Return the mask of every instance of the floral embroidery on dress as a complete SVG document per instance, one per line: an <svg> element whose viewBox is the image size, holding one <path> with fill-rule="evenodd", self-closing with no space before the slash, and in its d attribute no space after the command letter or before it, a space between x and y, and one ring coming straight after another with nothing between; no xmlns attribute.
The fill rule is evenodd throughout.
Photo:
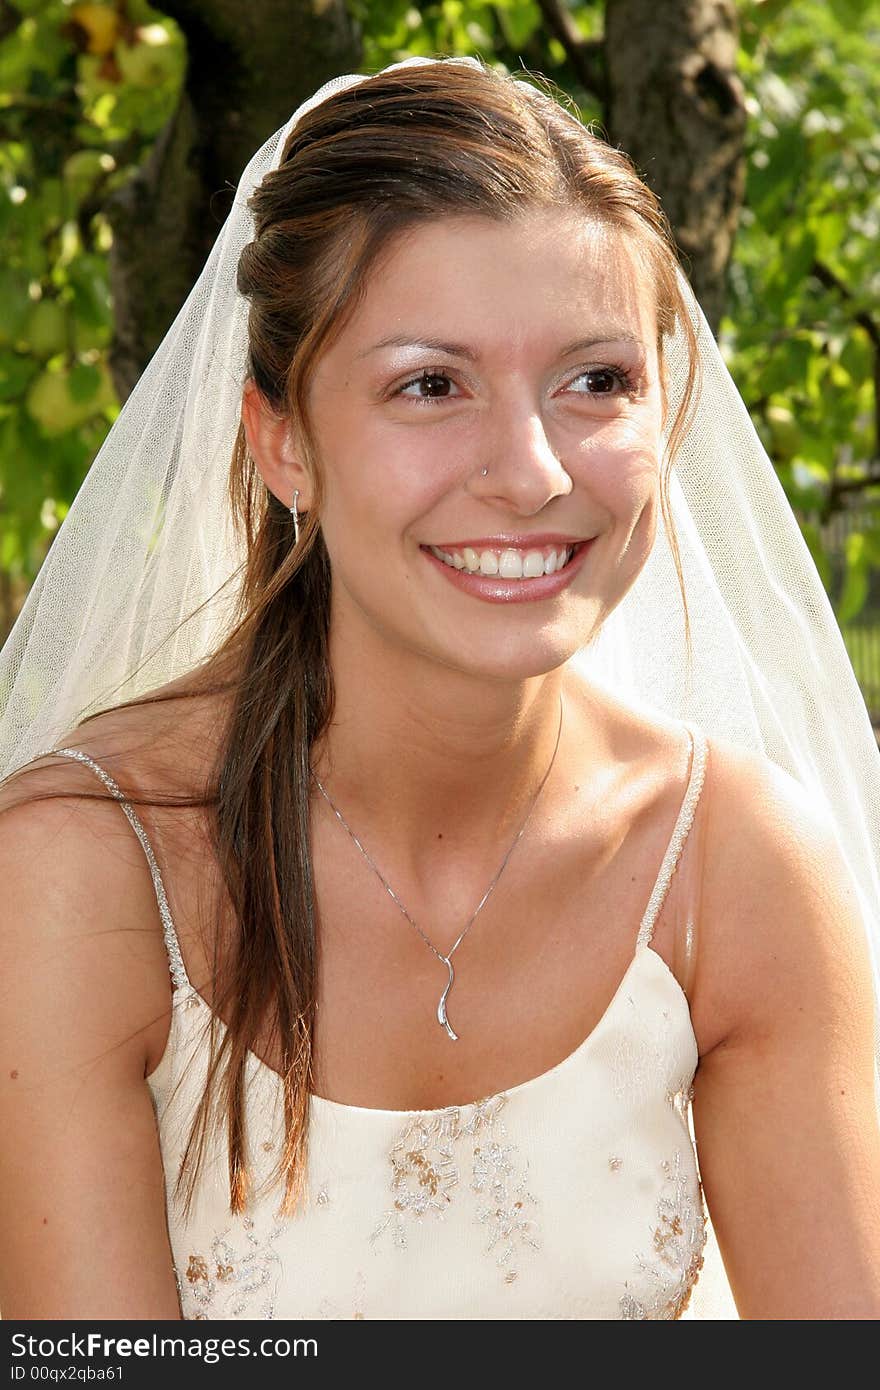
<svg viewBox="0 0 880 1390"><path fill-rule="evenodd" d="M674 1320L680 1318L689 1301L703 1263L703 1253L706 1241L706 1220L700 1183L696 1178L696 1202L691 1178L683 1166L682 1153L677 1151L673 1160L664 1160L661 1166L665 1175L664 1190L658 1201L658 1223L652 1232L653 1260L639 1259L639 1267L656 1285L654 1296L637 1298L628 1292L620 1299L621 1318L626 1319ZM675 1281L670 1285L668 1271L675 1273Z"/></svg>
<svg viewBox="0 0 880 1390"><path fill-rule="evenodd" d="M450 1107L441 1111L418 1114L405 1124L390 1151L392 1205L384 1214L369 1237L372 1245L389 1229L394 1247L405 1248L409 1226L429 1215L442 1220L454 1198L463 1167L470 1167L469 1191L482 1200L475 1204L474 1219L488 1229L485 1253L494 1255L495 1263L504 1270L504 1283L511 1284L518 1276L518 1271L511 1267L517 1252L525 1246L540 1250L540 1236L532 1212L539 1202L527 1187L527 1164L520 1170L516 1158L517 1146L503 1143L508 1133L499 1115L508 1099L503 1093L466 1107Z"/></svg>
<svg viewBox="0 0 880 1390"><path fill-rule="evenodd" d="M673 1106L686 1126L690 1109L695 1093L693 1083L685 1081L675 1090L668 1090L666 1096L667 1102Z"/></svg>
<svg viewBox="0 0 880 1390"><path fill-rule="evenodd" d="M190 1320L211 1320L236 1317L251 1311L255 1317L270 1320L274 1317L275 1294L281 1267L280 1258L272 1247L285 1228L284 1222L279 1222L263 1237L258 1236L252 1218L243 1218L242 1227L249 1249L239 1250L228 1241L229 1228L212 1239L209 1255L199 1252L189 1253L183 1279L175 1268L183 1315Z"/></svg>

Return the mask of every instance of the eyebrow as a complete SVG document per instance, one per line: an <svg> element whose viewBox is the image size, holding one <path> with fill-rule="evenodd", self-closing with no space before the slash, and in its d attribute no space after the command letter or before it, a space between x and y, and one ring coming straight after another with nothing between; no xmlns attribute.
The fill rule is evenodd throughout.
<svg viewBox="0 0 880 1390"><path fill-rule="evenodd" d="M479 362L479 353L466 345L447 342L432 338L413 338L403 333L385 338L356 355L359 359L387 347L410 347L434 351L451 356L457 356L473 363ZM612 327L600 335L573 341L560 350L559 356L566 356L577 351L582 351L603 343L622 341L632 343L644 348L643 340L629 330Z"/></svg>

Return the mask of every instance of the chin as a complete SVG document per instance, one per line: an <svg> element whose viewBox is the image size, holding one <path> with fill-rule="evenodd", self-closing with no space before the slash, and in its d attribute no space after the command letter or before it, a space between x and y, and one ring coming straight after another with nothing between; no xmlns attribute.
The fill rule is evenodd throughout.
<svg viewBox="0 0 880 1390"><path fill-rule="evenodd" d="M561 636L554 640L549 633L542 639L533 637L521 643L510 637L507 641L499 641L494 651L487 641L470 657L460 649L439 658L442 665L477 679L483 678L488 682L521 682L543 676L564 666L592 639L592 634L588 633L566 641Z"/></svg>

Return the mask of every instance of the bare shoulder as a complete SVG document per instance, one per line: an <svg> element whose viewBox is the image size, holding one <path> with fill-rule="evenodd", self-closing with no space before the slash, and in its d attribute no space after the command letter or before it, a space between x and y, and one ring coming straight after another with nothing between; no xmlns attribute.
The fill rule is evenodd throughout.
<svg viewBox="0 0 880 1390"><path fill-rule="evenodd" d="M138 1064L138 1051L156 1044L148 1026L170 1012L171 988L164 937L154 881L139 827L162 866L163 880L194 832L195 813L142 803L198 793L202 773L191 750L205 750L194 707L175 701L110 710L70 731L57 745L83 755L75 759L54 751L36 759L0 784L0 874L6 902L16 904L16 912L0 914L0 950L4 972L34 973L42 982L44 1001L67 990L82 1001L82 1018L96 1017L95 998L112 1013L101 1025ZM128 801L137 826L118 802L112 783Z"/></svg>
<svg viewBox="0 0 880 1390"><path fill-rule="evenodd" d="M714 736L710 738L704 795L706 850L700 950L692 1005L702 1053L745 1032L780 1026L787 1009L802 1009L808 999L821 1009L823 998L831 1009L836 993L850 986L864 1000L864 981L870 974L866 936L853 882L838 844L830 816L822 801L771 759Z"/></svg>
<svg viewBox="0 0 880 1390"><path fill-rule="evenodd" d="M826 810L791 775L761 758L711 738L707 782L707 861L696 980L691 1011L701 1051L694 1082L694 1124L703 1188L741 1318L876 1318L880 1309L880 1142L874 1087L875 1016L870 954L858 896Z"/></svg>
<svg viewBox="0 0 880 1390"><path fill-rule="evenodd" d="M4 1318L180 1317L166 1229L164 1177L151 1095L145 1079L149 1037L171 1019L171 986L155 893L147 859L120 806L87 766L56 755L39 759L0 785L0 970L5 986L0 1016L0 1216L7 1245L0 1280ZM103 744L99 727L86 751L105 763L113 760L112 739Z"/></svg>
<svg viewBox="0 0 880 1390"><path fill-rule="evenodd" d="M63 1042L71 1061L79 1053L83 1063L93 1046L96 1056L102 1039L114 1048L118 1066L143 1074L146 1042L144 1029L171 1007L170 983L154 886L146 856L119 804L85 764L52 754L37 761L0 785L0 872L6 908L0 912L0 968L18 1000L31 998L28 1014L35 1028L46 1032L48 1051L38 1063L36 1050L31 1065L51 1067L54 1052L61 1044L61 1020L66 1018L71 1034ZM75 1047L73 1033L83 1033Z"/></svg>

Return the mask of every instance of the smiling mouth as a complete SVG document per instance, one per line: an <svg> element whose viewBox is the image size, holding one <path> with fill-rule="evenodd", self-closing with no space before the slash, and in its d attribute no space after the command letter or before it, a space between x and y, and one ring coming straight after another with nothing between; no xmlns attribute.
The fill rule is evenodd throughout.
<svg viewBox="0 0 880 1390"><path fill-rule="evenodd" d="M566 567L586 542L568 546L546 546L524 550L509 548L485 548L478 550L466 546L459 550L442 550L432 545L425 547L442 563L453 569L476 575L512 580L529 580L554 574Z"/></svg>

